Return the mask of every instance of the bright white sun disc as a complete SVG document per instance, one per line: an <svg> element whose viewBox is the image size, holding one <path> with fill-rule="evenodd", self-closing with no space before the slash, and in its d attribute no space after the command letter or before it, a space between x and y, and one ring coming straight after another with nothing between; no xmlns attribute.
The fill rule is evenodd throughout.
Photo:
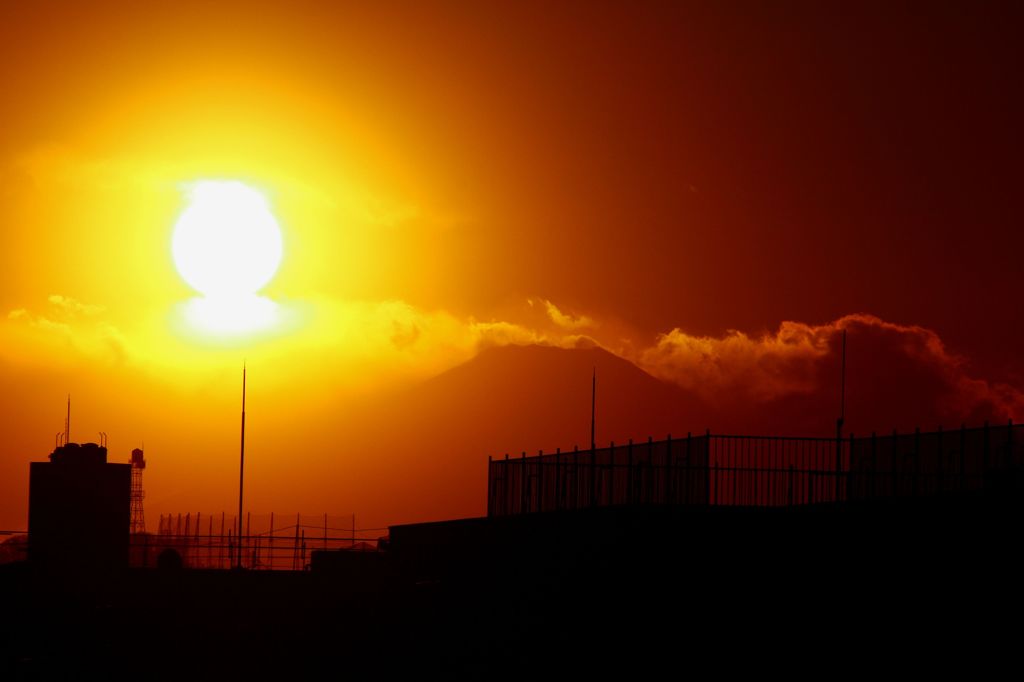
<svg viewBox="0 0 1024 682"><path fill-rule="evenodd" d="M282 258L282 239L280 229L263 195L254 189L238 181L203 181L192 184L189 190L189 203L175 225L172 240L172 254L178 272L187 283L199 292L211 298L227 299L251 295L263 288L274 276Z"/></svg>

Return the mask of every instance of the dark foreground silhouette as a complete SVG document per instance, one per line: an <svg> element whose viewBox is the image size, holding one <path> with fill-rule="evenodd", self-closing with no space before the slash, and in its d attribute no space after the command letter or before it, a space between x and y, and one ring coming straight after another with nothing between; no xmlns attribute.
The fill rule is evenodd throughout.
<svg viewBox="0 0 1024 682"><path fill-rule="evenodd" d="M188 570L168 560L163 568L92 575L35 572L25 563L1 567L3 679L119 678L204 679L343 679L359 674L424 678L655 677L712 674L877 674L881 669L983 673L1015 653L1022 589L1018 543L1022 506L1017 487L912 500L876 500L794 508L682 507L601 508L393 527L388 553L315 553L310 572Z"/></svg>

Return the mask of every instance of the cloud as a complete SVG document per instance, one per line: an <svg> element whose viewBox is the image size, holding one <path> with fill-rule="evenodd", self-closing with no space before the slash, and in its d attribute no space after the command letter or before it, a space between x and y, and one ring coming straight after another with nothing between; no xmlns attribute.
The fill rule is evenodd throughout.
<svg viewBox="0 0 1024 682"><path fill-rule="evenodd" d="M362 391L425 378L470 359L482 349L495 346L536 344L569 348L595 342L576 331L564 328L542 313L532 317L529 312L485 318L457 315L442 309L425 309L401 300L347 301L328 297L300 302L275 303L279 322L274 328L228 335L197 327L181 305L159 315L115 322L113 313L103 306L62 294L51 294L43 305L24 305L9 311L0 332L4 355L17 362L31 362L43 365L68 362L131 363L177 382L188 382L242 353L257 363L262 358L279 368L284 382L287 368L328 384L337 376L345 376L345 385Z"/></svg>
<svg viewBox="0 0 1024 682"><path fill-rule="evenodd" d="M87 304L82 303L73 298L55 294L48 296L48 302L53 306L67 313L74 315L79 315L94 316L104 312L105 308L103 306Z"/></svg>
<svg viewBox="0 0 1024 682"><path fill-rule="evenodd" d="M47 299L48 305L44 312L39 314L31 314L27 308L22 307L10 311L7 316L9 320L25 322L31 326L44 330L58 332L64 335L70 335L75 322L84 317L95 317L102 314L106 309L102 306L83 303L71 297L55 294L51 294ZM97 327L104 330L104 334L109 334L113 327L104 323Z"/></svg>
<svg viewBox="0 0 1024 682"><path fill-rule="evenodd" d="M638 364L657 376L671 381L696 392L713 402L726 395L740 393L761 401L793 393L808 393L816 389L815 365L817 361L829 353L829 334L825 329L794 322L784 322L777 333L754 338L734 329L721 338L690 335L677 328L659 336L655 346L640 352Z"/></svg>
<svg viewBox="0 0 1024 682"><path fill-rule="evenodd" d="M823 433L833 429L839 409L841 332L848 334L846 410L848 429L862 433L875 429L947 426L1024 418L1024 393L1011 384L974 376L967 361L949 350L935 331L919 326L888 322L868 314L852 314L822 325L786 320L775 331L755 336L735 329L717 337L692 335L677 327L657 337L653 344L645 347L609 321L602 324L587 315L564 313L552 300L525 299L490 319L457 315L445 310L428 310L400 300L348 301L326 298L301 304L283 303L297 324L265 338L204 346L188 338L173 338L165 324L126 327L114 324L104 306L53 293L40 309L24 306L9 310L0 329L2 354L15 361L31 358L40 363L85 361L146 367L171 381L187 381L234 359L242 348L249 359L279 369L282 386L300 373L311 382L337 386L342 375L344 387L364 392L423 379L466 361L488 346L543 345L564 348L598 346L624 357L658 378L676 385L699 400L700 407L689 408L687 426L781 433Z"/></svg>
<svg viewBox="0 0 1024 682"><path fill-rule="evenodd" d="M420 328L414 323L403 325L396 321L393 324L395 332L391 337L391 344L397 349L401 350L415 344L420 335Z"/></svg>
<svg viewBox="0 0 1024 682"><path fill-rule="evenodd" d="M7 327L0 329L0 338L12 360L23 362L33 360L51 363L59 360L70 361L79 356L116 363L124 362L128 356L128 340L121 330L103 317L106 310L104 306L86 303L65 295L53 294L47 297L47 305L35 313L27 307L20 307L7 312Z"/></svg>
<svg viewBox="0 0 1024 682"><path fill-rule="evenodd" d="M562 312L556 305L550 301L545 299L540 299L551 321L555 323L559 328L570 330L593 327L595 326L594 322L590 317L583 315L575 316ZM529 304L533 305L532 299Z"/></svg>
<svg viewBox="0 0 1024 682"><path fill-rule="evenodd" d="M389 373L399 369L414 377L424 377L468 360L482 349L495 346L536 344L570 348L586 342L587 337L544 321L538 325L526 315L512 315L483 319L459 316L444 310L427 310L400 300L382 301L348 301L324 300L315 303L312 326L300 333L301 343L326 349L339 361L357 361L365 368L380 368Z"/></svg>
<svg viewBox="0 0 1024 682"><path fill-rule="evenodd" d="M970 376L967 360L950 352L935 331L919 326L891 323L867 314L852 314L822 325L784 321L776 332L754 337L735 330L720 337L692 336L678 328L659 336L654 346L639 352L636 363L654 375L693 392L734 422L776 424L777 430L829 423L839 412L841 337L845 329L848 338L847 389L848 424L864 430L914 426L959 425L963 420L974 424L986 419L998 421L1024 416L1024 394L1014 386Z"/></svg>

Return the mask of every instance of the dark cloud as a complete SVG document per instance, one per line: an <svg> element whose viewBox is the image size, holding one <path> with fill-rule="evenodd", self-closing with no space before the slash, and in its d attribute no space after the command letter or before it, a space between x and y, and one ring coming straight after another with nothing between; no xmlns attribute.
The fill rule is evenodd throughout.
<svg viewBox="0 0 1024 682"><path fill-rule="evenodd" d="M774 333L756 337L733 331L720 338L690 336L678 328L660 337L656 345L641 354L637 363L651 373L696 393L708 406L707 419L734 429L815 432L832 429L840 408L841 345L842 331L847 331L847 427L861 431L911 428L1018 419L1024 414L1024 394L1013 385L972 377L968 360L951 352L935 332L919 326L890 323L868 314L853 314L823 325L787 321Z"/></svg>

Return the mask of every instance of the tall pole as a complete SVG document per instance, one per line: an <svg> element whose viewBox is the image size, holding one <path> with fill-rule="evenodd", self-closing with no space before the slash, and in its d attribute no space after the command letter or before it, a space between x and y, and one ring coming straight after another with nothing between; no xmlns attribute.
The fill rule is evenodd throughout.
<svg viewBox="0 0 1024 682"><path fill-rule="evenodd" d="M837 420L837 439L841 439L845 416L845 388L847 332L844 328L842 335L841 368L840 414Z"/></svg>
<svg viewBox="0 0 1024 682"><path fill-rule="evenodd" d="M70 394L68 394L67 405L67 412L65 428L65 444L69 444L70 432Z"/></svg>
<svg viewBox="0 0 1024 682"><path fill-rule="evenodd" d="M844 328L843 333L842 356L841 389L841 412L840 419L845 420L845 387L846 365L847 332Z"/></svg>
<svg viewBox="0 0 1024 682"><path fill-rule="evenodd" d="M840 414L836 421L836 462L835 466L836 478L836 492L835 490L836 501L839 500L840 481L842 470L842 451L843 429L845 418L845 386L846 364L846 352L847 330L843 329L842 337L840 409Z"/></svg>
<svg viewBox="0 0 1024 682"><path fill-rule="evenodd" d="M241 425L240 458L239 503L238 504L238 545L237 568L241 570L243 553L242 545L243 527L243 501L244 479L244 454L245 432L245 408L246 386L246 370L245 363L243 363L243 381L242 402Z"/></svg>
<svg viewBox="0 0 1024 682"><path fill-rule="evenodd" d="M591 426L591 449L592 453L596 449L595 430L596 402L596 365L593 369L592 380L592 403Z"/></svg>

